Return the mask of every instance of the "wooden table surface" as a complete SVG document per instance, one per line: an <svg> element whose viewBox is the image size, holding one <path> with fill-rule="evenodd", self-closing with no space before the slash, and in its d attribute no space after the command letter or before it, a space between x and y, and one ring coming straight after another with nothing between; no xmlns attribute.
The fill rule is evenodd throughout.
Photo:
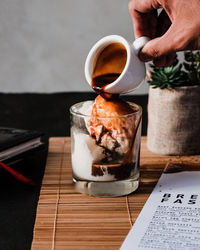
<svg viewBox="0 0 200 250"><path fill-rule="evenodd" d="M128 196L113 198L104 198L92 197L77 193L72 184L72 177L70 151L70 138L50 138L49 150L46 167L39 199L33 237L32 250L65 249L84 250L113 249L118 249L121 245L140 212L144 204L149 196L162 172L167 162L171 161L176 162L183 161L195 162L200 160L196 156L186 157L174 157L157 155L147 150L146 145L146 138L142 137L141 150L140 173L141 173L140 186L136 192Z"/></svg>

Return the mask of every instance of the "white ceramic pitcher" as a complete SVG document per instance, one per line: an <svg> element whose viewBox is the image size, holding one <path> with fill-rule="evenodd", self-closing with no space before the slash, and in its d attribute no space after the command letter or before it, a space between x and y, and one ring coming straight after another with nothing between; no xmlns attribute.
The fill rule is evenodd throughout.
<svg viewBox="0 0 200 250"><path fill-rule="evenodd" d="M115 94L119 94L126 93L130 92L136 89L143 81L146 75L145 64L139 59L138 55L143 46L150 40L149 38L144 36L136 39L133 44L129 43L126 39L121 36L117 35L111 35L105 37L100 40L93 46L88 55L86 59L85 66L85 76L87 81L91 86L92 75L93 71L94 63L98 54L107 46L113 43L121 43L125 48L127 52L127 58L125 66L119 77L113 82L109 84L105 87L104 92Z"/></svg>

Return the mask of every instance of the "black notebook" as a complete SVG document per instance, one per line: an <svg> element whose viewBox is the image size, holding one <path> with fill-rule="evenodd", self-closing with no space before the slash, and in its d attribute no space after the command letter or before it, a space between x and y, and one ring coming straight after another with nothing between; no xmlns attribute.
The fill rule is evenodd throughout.
<svg viewBox="0 0 200 250"><path fill-rule="evenodd" d="M0 127L0 161L3 161L11 158L15 156L30 150L39 146L42 144L41 139L43 133L37 131L27 130L18 129L12 128Z"/></svg>

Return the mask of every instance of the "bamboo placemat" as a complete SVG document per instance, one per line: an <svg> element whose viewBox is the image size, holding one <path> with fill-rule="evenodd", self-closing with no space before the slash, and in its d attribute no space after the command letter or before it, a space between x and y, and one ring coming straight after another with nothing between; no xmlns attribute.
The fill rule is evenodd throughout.
<svg viewBox="0 0 200 250"><path fill-rule="evenodd" d="M32 245L32 250L40 250L57 249L62 250L71 249L78 250L119 249L126 236L137 217L162 172L167 162L187 162L200 165L200 156L182 157L170 157L162 156L149 152L146 147L146 138L142 138L141 149L141 179L139 189L134 193L126 197L110 198L100 198L87 196L77 193L72 185L71 163L70 154L70 138L50 138L49 150L46 167L41 189L38 205Z"/></svg>

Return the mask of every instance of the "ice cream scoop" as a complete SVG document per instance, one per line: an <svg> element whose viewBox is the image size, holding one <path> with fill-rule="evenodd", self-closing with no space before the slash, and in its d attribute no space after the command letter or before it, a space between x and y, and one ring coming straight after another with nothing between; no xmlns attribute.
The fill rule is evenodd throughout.
<svg viewBox="0 0 200 250"><path fill-rule="evenodd" d="M131 143L131 139L135 131L135 116L131 115L136 111L133 106L119 98L118 96L111 96L110 98L106 98L102 95L98 95L93 106L91 110L91 117L87 119L86 124L88 130L91 136L96 139L96 142L101 146L111 151L114 151L122 155L127 153L130 147Z"/></svg>
<svg viewBox="0 0 200 250"><path fill-rule="evenodd" d="M128 103L124 101L117 95L113 95L101 94L103 95L98 95L95 100L95 103L92 110L92 115L100 117L118 117L130 114L131 113L133 113L133 109Z"/></svg>

